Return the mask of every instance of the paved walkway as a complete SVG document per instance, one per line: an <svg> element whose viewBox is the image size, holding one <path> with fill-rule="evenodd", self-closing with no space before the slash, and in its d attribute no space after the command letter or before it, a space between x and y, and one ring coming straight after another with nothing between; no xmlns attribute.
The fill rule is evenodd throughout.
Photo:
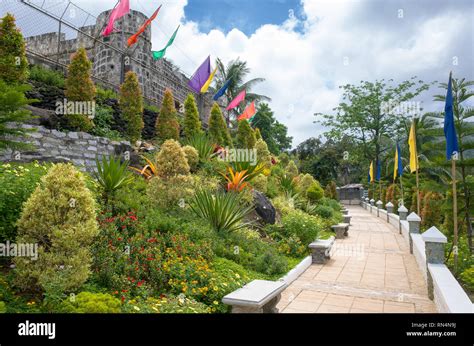
<svg viewBox="0 0 474 346"><path fill-rule="evenodd" d="M312 265L282 293L282 297L277 306L282 313L353 313L390 313L437 312L434 303L428 298L426 285L422 274L418 267L414 256L409 253L409 248L405 240L399 233L398 229L359 206L347 206L352 217L349 235L346 239L336 240L335 251L328 262L323 265Z"/></svg>

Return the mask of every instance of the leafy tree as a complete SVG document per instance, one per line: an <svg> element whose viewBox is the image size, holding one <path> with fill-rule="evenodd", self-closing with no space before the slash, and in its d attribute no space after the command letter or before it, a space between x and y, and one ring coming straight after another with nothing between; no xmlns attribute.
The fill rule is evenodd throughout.
<svg viewBox="0 0 474 346"><path fill-rule="evenodd" d="M251 149L255 147L256 139L255 140L255 135L248 121L246 120L240 120L242 121L238 121L238 127L236 141L238 147L240 148L244 148Z"/></svg>
<svg viewBox="0 0 474 346"><path fill-rule="evenodd" d="M214 103L211 109L211 113L209 119L209 136L212 141L219 145L228 146L232 145L232 141L226 124L220 108L218 104Z"/></svg>
<svg viewBox="0 0 474 346"><path fill-rule="evenodd" d="M8 85L2 80L0 80L0 151L8 148L13 149L26 149L30 147L28 144L13 140L16 137L22 137L32 131L18 126L12 126L12 123L20 124L31 118L31 114L28 110L24 109L24 106L32 102L25 97L25 93L30 87L26 85Z"/></svg>
<svg viewBox="0 0 474 346"><path fill-rule="evenodd" d="M184 104L185 109L184 118L184 132L185 138L189 139L194 135L202 132L202 127L195 99L191 92L187 97Z"/></svg>
<svg viewBox="0 0 474 346"><path fill-rule="evenodd" d="M0 78L9 84L21 83L27 80L28 74L28 63L25 52L25 44L23 36L15 24L15 19L13 15L7 13L2 19L0 23Z"/></svg>
<svg viewBox="0 0 474 346"><path fill-rule="evenodd" d="M258 128L262 138L266 142L271 153L278 155L283 151L291 148L292 137L287 136L287 130L286 126L278 122L274 117L274 115L267 103L260 103L257 108L257 112L252 121L252 127Z"/></svg>
<svg viewBox="0 0 474 346"><path fill-rule="evenodd" d="M179 140L179 124L177 120L177 113L174 104L173 94L172 94L171 90L167 89L164 94L162 105L161 109L156 121L156 126L157 134L160 140L163 141L170 139Z"/></svg>
<svg viewBox="0 0 474 346"><path fill-rule="evenodd" d="M85 49L81 46L73 56L68 67L68 74L65 83L65 95L68 101L79 102L93 102L95 97L96 91L95 86L91 78L91 70L92 64L88 58ZM68 114L68 121L70 126L81 131L89 131L94 125L90 118L84 114Z"/></svg>
<svg viewBox="0 0 474 346"><path fill-rule="evenodd" d="M142 130L144 126L143 115L143 101L142 94L136 74L131 71L126 73L124 82L120 88L119 104L122 116L126 123L126 131L128 139L130 140L132 144L139 140L140 140Z"/></svg>
<svg viewBox="0 0 474 346"><path fill-rule="evenodd" d="M424 91L428 89L429 85L420 80L416 81L416 77L412 77L409 81L405 81L397 85L392 85L392 80L387 81L383 80L373 82L363 81L358 85L347 84L339 87L344 90L343 101L335 108L336 114L325 114L317 113L318 118L322 116L322 120L317 121L331 129L325 134L327 138L340 139L344 136L351 138L357 146L361 146L365 157L365 163L379 160L382 153L394 147L391 139L402 133L404 121L408 118L400 111L402 102L410 101Z"/></svg>

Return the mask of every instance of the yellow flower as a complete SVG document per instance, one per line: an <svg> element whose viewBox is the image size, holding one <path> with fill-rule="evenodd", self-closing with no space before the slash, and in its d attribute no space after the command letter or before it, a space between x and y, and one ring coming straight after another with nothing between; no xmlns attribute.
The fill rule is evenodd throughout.
<svg viewBox="0 0 474 346"><path fill-rule="evenodd" d="M133 306L133 307L136 311L140 311L140 308L137 306Z"/></svg>
<svg viewBox="0 0 474 346"><path fill-rule="evenodd" d="M240 276L237 272L235 275L236 278L240 278Z"/></svg>
<svg viewBox="0 0 474 346"><path fill-rule="evenodd" d="M215 305L218 305L219 304L218 301L213 301L214 306Z"/></svg>

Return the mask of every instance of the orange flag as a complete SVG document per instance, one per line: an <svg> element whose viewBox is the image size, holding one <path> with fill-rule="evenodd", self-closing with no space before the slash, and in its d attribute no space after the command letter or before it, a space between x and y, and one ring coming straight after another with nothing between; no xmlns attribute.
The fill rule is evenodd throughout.
<svg viewBox="0 0 474 346"><path fill-rule="evenodd" d="M127 43L129 47L136 43L138 39L138 36L146 30L147 26L151 24L151 22L155 19L158 14L158 13L161 8L161 4L159 7L153 14L139 29L136 33L128 38Z"/></svg>
<svg viewBox="0 0 474 346"><path fill-rule="evenodd" d="M253 101L244 111L238 118L237 120L246 120L251 118L255 115L256 111L255 106L255 101Z"/></svg>

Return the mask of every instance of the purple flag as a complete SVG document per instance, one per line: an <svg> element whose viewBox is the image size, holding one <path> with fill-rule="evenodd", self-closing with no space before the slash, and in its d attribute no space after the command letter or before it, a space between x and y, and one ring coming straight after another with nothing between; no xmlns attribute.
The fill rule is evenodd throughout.
<svg viewBox="0 0 474 346"><path fill-rule="evenodd" d="M195 72L188 83L189 87L191 87L196 93L200 93L201 91L202 86L205 84L211 74L210 57L209 55L208 57Z"/></svg>

